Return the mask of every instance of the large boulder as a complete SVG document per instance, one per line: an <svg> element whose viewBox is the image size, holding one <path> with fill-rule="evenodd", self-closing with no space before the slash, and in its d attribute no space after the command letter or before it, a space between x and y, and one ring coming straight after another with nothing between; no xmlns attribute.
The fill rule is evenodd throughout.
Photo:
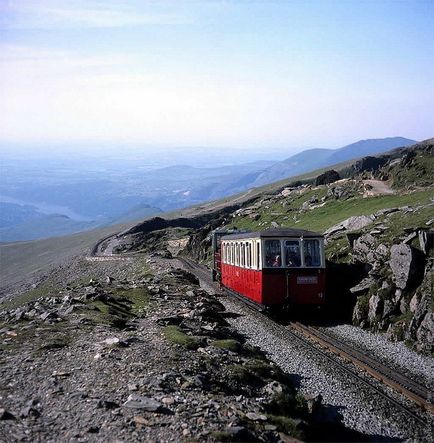
<svg viewBox="0 0 434 443"><path fill-rule="evenodd" d="M393 245L391 248L390 261L390 267L392 271L395 284L398 289L405 289L409 287L423 275L423 269L421 257L419 251L407 244L402 243L397 245Z"/></svg>
<svg viewBox="0 0 434 443"><path fill-rule="evenodd" d="M348 231L359 230L370 224L375 220L373 215L366 216L365 214L360 216L352 216L338 224L331 227L323 233L326 235L331 235L337 232L344 231Z"/></svg>
<svg viewBox="0 0 434 443"><path fill-rule="evenodd" d="M340 176L338 172L334 170L329 170L318 176L317 177L315 183L316 186L328 184L332 183L338 180L340 180Z"/></svg>

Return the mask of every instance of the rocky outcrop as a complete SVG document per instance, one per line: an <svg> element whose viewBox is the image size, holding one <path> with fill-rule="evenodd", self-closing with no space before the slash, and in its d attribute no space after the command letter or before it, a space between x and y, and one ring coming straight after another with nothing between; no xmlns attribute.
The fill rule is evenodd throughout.
<svg viewBox="0 0 434 443"><path fill-rule="evenodd" d="M423 251L423 247L429 251L429 237L420 232L407 230L401 238L403 242L390 246L380 242L377 236L370 233L362 234L355 234L348 238L352 247L352 257L356 262L365 263L366 275L349 291L357 296L352 318L354 324L377 330L387 331L388 337L394 340L408 340L415 343L415 348L422 352L433 353L434 321L433 311L434 301L433 290L434 284L429 257ZM417 238L421 239L421 251L410 244Z"/></svg>
<svg viewBox="0 0 434 443"><path fill-rule="evenodd" d="M338 180L341 178L338 172L334 170L328 170L316 178L315 183L316 186L328 184L332 183Z"/></svg>

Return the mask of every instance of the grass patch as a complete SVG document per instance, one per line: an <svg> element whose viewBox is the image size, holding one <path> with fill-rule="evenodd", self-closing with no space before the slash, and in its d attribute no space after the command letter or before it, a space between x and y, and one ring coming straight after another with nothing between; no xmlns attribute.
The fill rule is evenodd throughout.
<svg viewBox="0 0 434 443"><path fill-rule="evenodd" d="M132 304L130 308L132 313L136 315L141 315L145 310L150 301L150 297L147 289L143 288L135 288L131 289L125 289L116 290L113 294L117 297L123 298L127 300Z"/></svg>
<svg viewBox="0 0 434 443"><path fill-rule="evenodd" d="M226 349L230 351L238 353L242 350L242 346L240 342L236 340L232 339L226 339L224 340L217 340L212 342L211 345L222 349Z"/></svg>
<svg viewBox="0 0 434 443"><path fill-rule="evenodd" d="M56 294L58 293L59 289L55 287L53 283L49 281L46 281L35 288L18 295L9 300L7 300L1 304L1 308L7 310L15 309L40 298Z"/></svg>
<svg viewBox="0 0 434 443"><path fill-rule="evenodd" d="M236 384L243 385L252 385L256 386L262 384L262 380L246 366L238 364L233 364L228 367L228 375L231 380Z"/></svg>
<svg viewBox="0 0 434 443"><path fill-rule="evenodd" d="M108 295L107 299L102 299L92 300L87 303L85 307L80 308L81 312L90 320L96 323L108 324L108 325L119 328L124 328L131 319L141 316L145 311L150 299L147 290L143 288L136 288L132 289L121 289L112 291L112 293Z"/></svg>
<svg viewBox="0 0 434 443"><path fill-rule="evenodd" d="M289 417L278 415L268 415L268 421L275 425L279 431L296 438L300 440L304 439L304 434L298 427L298 423L300 422Z"/></svg>
<svg viewBox="0 0 434 443"><path fill-rule="evenodd" d="M164 328L164 335L167 340L172 343L180 345L188 349L197 349L200 343L198 339L187 335L177 326L170 325Z"/></svg>

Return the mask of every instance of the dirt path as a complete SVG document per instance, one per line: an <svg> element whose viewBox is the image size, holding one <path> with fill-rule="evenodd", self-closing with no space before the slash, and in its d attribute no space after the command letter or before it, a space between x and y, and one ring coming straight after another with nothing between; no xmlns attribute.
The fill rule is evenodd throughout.
<svg viewBox="0 0 434 443"><path fill-rule="evenodd" d="M395 193L391 188L388 182L377 180L369 179L371 180L363 180L364 188L365 186L365 191L363 195L365 197L371 196L386 195L391 195Z"/></svg>

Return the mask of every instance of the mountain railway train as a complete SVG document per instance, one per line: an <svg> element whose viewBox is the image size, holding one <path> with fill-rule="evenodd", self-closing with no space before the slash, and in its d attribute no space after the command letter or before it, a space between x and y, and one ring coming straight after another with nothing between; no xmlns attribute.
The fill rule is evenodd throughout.
<svg viewBox="0 0 434 443"><path fill-rule="evenodd" d="M303 306L322 306L325 302L325 280L326 276L324 246L324 239L321 234L301 229L286 229L282 228L253 232L214 230L212 241L214 257L213 279L219 282L227 291L240 295L257 306L273 308Z"/></svg>

